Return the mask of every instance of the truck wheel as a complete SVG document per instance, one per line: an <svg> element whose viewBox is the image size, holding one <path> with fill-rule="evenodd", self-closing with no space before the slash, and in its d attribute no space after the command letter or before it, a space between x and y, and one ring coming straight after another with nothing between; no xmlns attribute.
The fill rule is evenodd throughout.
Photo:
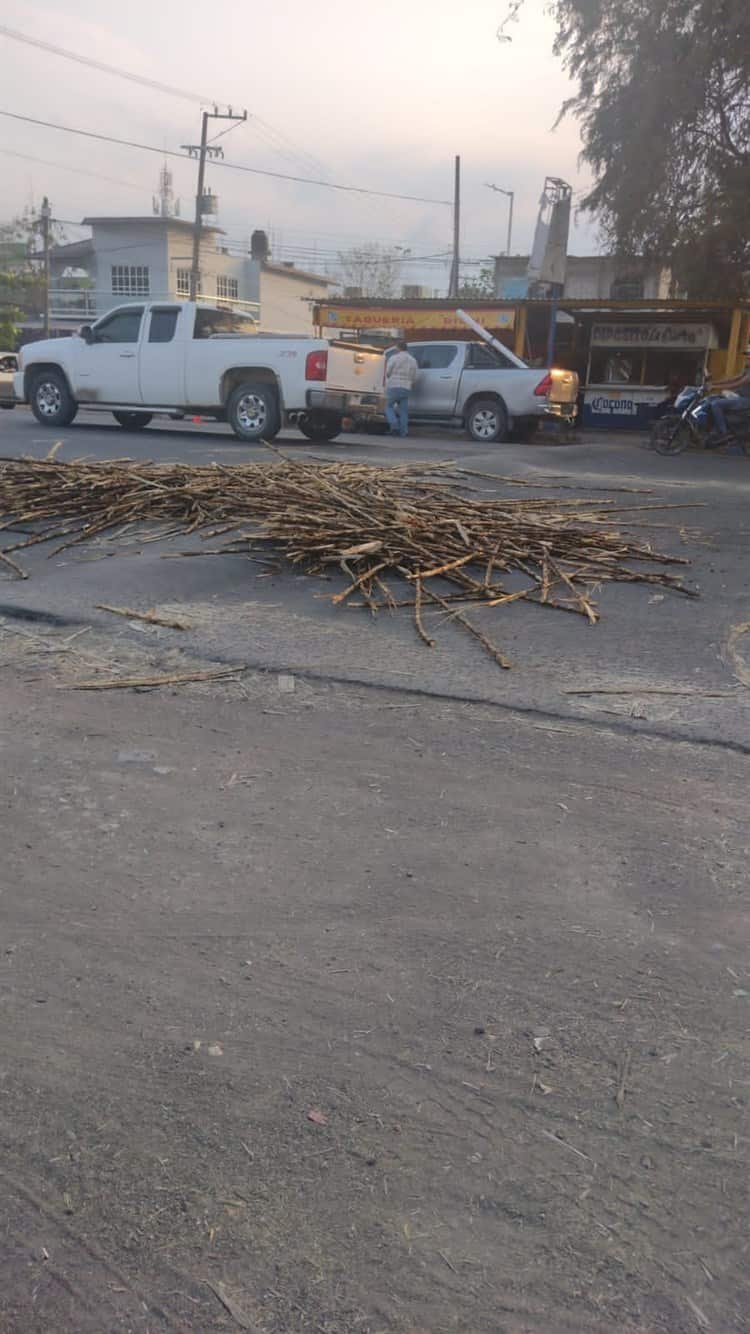
<svg viewBox="0 0 750 1334"><path fill-rule="evenodd" d="M339 435L342 429L342 419L334 415L316 414L305 414L299 419L298 426L300 431L311 441L324 442L331 441Z"/></svg>
<svg viewBox="0 0 750 1334"><path fill-rule="evenodd" d="M64 375L58 369L41 372L34 377L30 390L30 406L35 417L40 424L51 427L64 427L72 423L78 411L78 405L73 398Z"/></svg>
<svg viewBox="0 0 750 1334"><path fill-rule="evenodd" d="M485 444L506 441L508 437L508 420L506 411L502 403L495 399L477 399L471 406L467 415L466 423L468 432L474 441Z"/></svg>
<svg viewBox="0 0 750 1334"><path fill-rule="evenodd" d="M234 433L242 440L252 442L273 438L280 430L280 418L277 395L268 384L247 382L237 387L230 396L227 405L227 419Z"/></svg>
<svg viewBox="0 0 750 1334"><path fill-rule="evenodd" d="M132 411L133 412L124 411L126 412L113 412L113 416L120 426L129 430L141 430L148 426L153 419L153 415L148 413Z"/></svg>

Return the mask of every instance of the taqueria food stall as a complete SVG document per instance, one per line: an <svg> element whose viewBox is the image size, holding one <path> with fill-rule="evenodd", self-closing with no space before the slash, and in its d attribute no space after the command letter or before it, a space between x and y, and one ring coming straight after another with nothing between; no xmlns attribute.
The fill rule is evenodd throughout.
<svg viewBox="0 0 750 1334"><path fill-rule="evenodd" d="M635 322L616 319L596 321L591 327L584 390L582 424L589 427L647 429L659 405L687 384L697 383L708 367L711 352L719 347L717 331L712 323L641 321Z"/></svg>

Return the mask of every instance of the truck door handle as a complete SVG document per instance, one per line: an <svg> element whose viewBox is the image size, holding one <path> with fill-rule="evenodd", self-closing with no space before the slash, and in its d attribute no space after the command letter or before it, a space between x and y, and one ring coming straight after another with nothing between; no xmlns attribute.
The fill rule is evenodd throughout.
<svg viewBox="0 0 750 1334"><path fill-rule="evenodd" d="M455 377L451 374L441 374L439 378L449 380L451 380Z"/></svg>
<svg viewBox="0 0 750 1334"><path fill-rule="evenodd" d="M137 355L134 353L123 353L119 355L123 359L132 359Z"/></svg>

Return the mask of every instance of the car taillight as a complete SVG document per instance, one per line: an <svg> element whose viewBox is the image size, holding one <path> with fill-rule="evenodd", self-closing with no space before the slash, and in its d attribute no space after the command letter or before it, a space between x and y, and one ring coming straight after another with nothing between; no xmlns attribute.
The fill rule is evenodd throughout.
<svg viewBox="0 0 750 1334"><path fill-rule="evenodd" d="M327 349L310 352L307 356L305 367L305 376L308 381L325 381L327 374L328 353Z"/></svg>
<svg viewBox="0 0 750 1334"><path fill-rule="evenodd" d="M553 380L552 376L549 372L538 384L534 391L534 396L547 397L552 387Z"/></svg>

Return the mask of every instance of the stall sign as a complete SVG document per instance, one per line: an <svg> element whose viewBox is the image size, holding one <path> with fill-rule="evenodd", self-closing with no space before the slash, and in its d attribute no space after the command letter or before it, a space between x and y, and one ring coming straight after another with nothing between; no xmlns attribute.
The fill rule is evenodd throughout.
<svg viewBox="0 0 750 1334"><path fill-rule="evenodd" d="M597 393L586 400L590 406L593 413L599 415L636 416L638 412L638 403L632 398L608 395L607 393Z"/></svg>
<svg viewBox="0 0 750 1334"><path fill-rule="evenodd" d="M665 323L636 324L611 322L592 325L591 347L638 348L659 348L692 351L701 351L718 345L716 333L711 324Z"/></svg>
<svg viewBox="0 0 750 1334"><path fill-rule="evenodd" d="M664 397L664 390L646 389L640 387L616 389L608 387L589 388L585 394L583 412L583 425L604 429L647 429L653 417L654 410Z"/></svg>
<svg viewBox="0 0 750 1334"><path fill-rule="evenodd" d="M349 329L388 329L394 327L409 331L421 329L438 330L466 330L455 309L410 308L384 304L367 308L321 305L316 312L316 322L325 327ZM515 323L515 312L511 309L474 310L469 306L466 311L486 328L498 330L513 330Z"/></svg>

